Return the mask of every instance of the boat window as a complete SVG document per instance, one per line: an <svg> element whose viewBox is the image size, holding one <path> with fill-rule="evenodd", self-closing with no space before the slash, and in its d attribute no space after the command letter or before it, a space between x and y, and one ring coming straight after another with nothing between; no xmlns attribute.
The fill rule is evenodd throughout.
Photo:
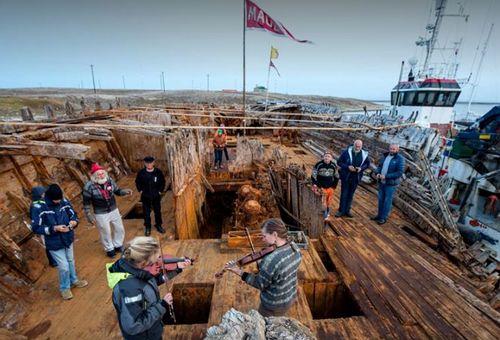
<svg viewBox="0 0 500 340"><path fill-rule="evenodd" d="M395 105L396 93L397 92L392 92L391 95L391 105Z"/></svg>
<svg viewBox="0 0 500 340"><path fill-rule="evenodd" d="M435 105L438 106L445 106L446 101L448 98L450 93L448 92L439 92L439 93L436 100Z"/></svg>
<svg viewBox="0 0 500 340"><path fill-rule="evenodd" d="M455 101L456 102L458 98L459 92L450 92L447 100L446 101L445 106L450 106L450 107L455 105Z"/></svg>
<svg viewBox="0 0 500 340"><path fill-rule="evenodd" d="M427 92L421 91L417 93L416 100L414 101L415 103L415 105L422 106L424 104L424 100L426 96Z"/></svg>
<svg viewBox="0 0 500 340"><path fill-rule="evenodd" d="M404 94L403 105L407 105L409 106L413 105L414 99L416 95L416 92L412 91L411 92L407 92Z"/></svg>
<svg viewBox="0 0 500 340"><path fill-rule="evenodd" d="M434 106L435 100L436 100L436 96L438 92L428 92L426 97L424 101L424 106Z"/></svg>

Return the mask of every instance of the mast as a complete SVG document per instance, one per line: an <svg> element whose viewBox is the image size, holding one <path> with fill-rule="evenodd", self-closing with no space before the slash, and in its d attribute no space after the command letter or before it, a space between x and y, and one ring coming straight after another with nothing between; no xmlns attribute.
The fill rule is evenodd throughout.
<svg viewBox="0 0 500 340"><path fill-rule="evenodd" d="M429 63L431 59L437 39L442 21L444 11L446 7L447 0L436 0L436 18L434 24L430 24L425 27L431 33L431 37L425 41L423 38L416 42L417 46L426 46L426 54L424 64L420 76L426 76L427 74Z"/></svg>

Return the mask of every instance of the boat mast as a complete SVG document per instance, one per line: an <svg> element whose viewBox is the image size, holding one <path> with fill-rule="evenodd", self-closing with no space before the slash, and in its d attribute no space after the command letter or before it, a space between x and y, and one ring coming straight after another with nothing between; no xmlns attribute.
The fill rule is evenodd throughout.
<svg viewBox="0 0 500 340"><path fill-rule="evenodd" d="M424 64L419 77L427 76L428 68L432 56L439 32L444 12L446 6L447 0L436 0L436 4L435 13L436 18L434 24L427 24L426 29L431 33L431 37L425 41L422 37L416 42L417 46L426 46L426 54Z"/></svg>
<svg viewBox="0 0 500 340"><path fill-rule="evenodd" d="M475 90L478 84L480 72L481 72L482 65L487 49L492 32L494 25L495 24L491 24L490 29L485 42L484 45L483 49L481 53L481 57L478 66L478 68L475 74L474 80L471 85L472 88L471 91L470 97L468 102L467 117L467 119L470 113L471 115L471 105Z"/></svg>

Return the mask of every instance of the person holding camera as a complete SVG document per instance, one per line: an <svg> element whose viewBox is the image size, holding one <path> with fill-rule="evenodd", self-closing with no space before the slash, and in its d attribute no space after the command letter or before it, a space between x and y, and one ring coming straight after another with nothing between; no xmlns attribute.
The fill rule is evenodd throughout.
<svg viewBox="0 0 500 340"><path fill-rule="evenodd" d="M32 229L34 233L44 235L46 247L57 264L57 268L59 272L59 289L64 300L70 300L73 296L71 290L72 287L84 288L89 283L85 280L79 279L76 272L73 249L74 235L74 229L78 224L78 217L71 204L67 199L63 198L63 193L61 188L56 184L50 184L45 193L45 204L40 204L33 207L32 214Z"/></svg>

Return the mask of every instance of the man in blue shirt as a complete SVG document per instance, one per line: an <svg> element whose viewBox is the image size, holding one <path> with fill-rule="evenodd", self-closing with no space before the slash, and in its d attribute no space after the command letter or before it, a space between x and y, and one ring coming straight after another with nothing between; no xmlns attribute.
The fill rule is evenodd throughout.
<svg viewBox="0 0 500 340"><path fill-rule="evenodd" d="M380 225L385 224L391 211L393 195L399 184L404 171L405 161L404 157L399 154L399 145L395 144L391 144L388 153L385 153L383 157L380 161L376 170L376 176L378 180L378 215L371 218L371 219L376 221Z"/></svg>

